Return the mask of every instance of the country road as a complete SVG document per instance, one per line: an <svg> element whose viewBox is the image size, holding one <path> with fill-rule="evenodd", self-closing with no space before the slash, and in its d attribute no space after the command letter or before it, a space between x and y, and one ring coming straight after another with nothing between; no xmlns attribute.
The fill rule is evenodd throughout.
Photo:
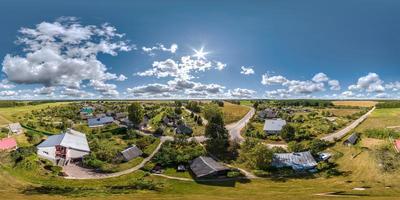
<svg viewBox="0 0 400 200"><path fill-rule="evenodd" d="M236 122L225 126L227 130L228 130L230 135L230 139L234 141L238 141L240 142L244 141L244 139L241 135L241 131L246 125L253 116L255 114L255 110L253 107L249 107L250 109L250 111L240 120Z"/></svg>
<svg viewBox="0 0 400 200"><path fill-rule="evenodd" d="M368 117L375 109L375 107L372 108L372 109L362 116L353 122L349 125L342 129L336 132L330 134L326 136L321 138L321 140L324 140L330 142L334 142L336 138L337 139L340 139L347 135L350 131L356 127Z"/></svg>

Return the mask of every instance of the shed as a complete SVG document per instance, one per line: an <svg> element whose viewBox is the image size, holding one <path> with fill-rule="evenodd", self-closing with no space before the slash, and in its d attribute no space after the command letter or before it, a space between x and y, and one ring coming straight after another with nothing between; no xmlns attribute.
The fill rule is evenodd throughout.
<svg viewBox="0 0 400 200"><path fill-rule="evenodd" d="M13 138L5 138L0 140L0 150L12 150L17 148L17 143L15 139Z"/></svg>
<svg viewBox="0 0 400 200"><path fill-rule="evenodd" d="M227 167L216 161L210 157L202 156L196 158L191 162L190 167L191 170L197 178L202 178L226 175L227 173L230 169Z"/></svg>
<svg viewBox="0 0 400 200"><path fill-rule="evenodd" d="M343 142L344 145L348 145L348 146L356 144L356 143L358 139L358 135L355 133L354 133L350 135L350 137Z"/></svg>
<svg viewBox="0 0 400 200"><path fill-rule="evenodd" d="M400 153L400 139L396 139L398 140L395 140L395 148L398 153Z"/></svg>
<svg viewBox="0 0 400 200"><path fill-rule="evenodd" d="M122 151L121 154L123 158L125 161L129 161L138 157L142 155L144 153L136 146L134 145Z"/></svg>
<svg viewBox="0 0 400 200"><path fill-rule="evenodd" d="M271 166L278 168L289 167L296 171L309 170L314 169L317 165L317 163L314 158L309 151L305 151L305 152L282 153L274 153L272 161Z"/></svg>
<svg viewBox="0 0 400 200"><path fill-rule="evenodd" d="M265 121L263 130L264 130L266 134L279 134L284 126L286 125L286 121L282 119L266 119Z"/></svg>
<svg viewBox="0 0 400 200"><path fill-rule="evenodd" d="M15 134L19 134L23 132L23 129L20 123L12 123L8 125L9 129L11 132L11 133Z"/></svg>

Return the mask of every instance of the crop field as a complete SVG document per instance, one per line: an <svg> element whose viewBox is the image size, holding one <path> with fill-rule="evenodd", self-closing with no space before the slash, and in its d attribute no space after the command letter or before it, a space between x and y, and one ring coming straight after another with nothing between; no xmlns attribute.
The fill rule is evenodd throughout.
<svg viewBox="0 0 400 200"><path fill-rule="evenodd" d="M379 102L373 101L333 101L332 103L337 106L352 106L369 107L374 106Z"/></svg>
<svg viewBox="0 0 400 200"><path fill-rule="evenodd" d="M224 114L224 118L225 124L229 124L237 121L244 117L248 112L250 109L250 108L245 106L234 104L228 102L224 102L224 106L222 109Z"/></svg>
<svg viewBox="0 0 400 200"><path fill-rule="evenodd" d="M358 131L362 131L367 129L380 128L386 128L390 126L400 126L400 108L386 108L382 109L377 109L361 124L355 129Z"/></svg>
<svg viewBox="0 0 400 200"><path fill-rule="evenodd" d="M334 115L340 117L346 116L354 114L361 111L359 110L361 109L321 109L324 111L328 111Z"/></svg>

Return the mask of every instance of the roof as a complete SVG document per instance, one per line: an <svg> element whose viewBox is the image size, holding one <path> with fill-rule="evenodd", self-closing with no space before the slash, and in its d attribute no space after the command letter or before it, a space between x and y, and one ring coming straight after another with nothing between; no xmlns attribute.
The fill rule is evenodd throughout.
<svg viewBox="0 0 400 200"><path fill-rule="evenodd" d="M72 129L67 129L67 131L61 134L48 137L47 140L44 141L37 146L38 148L45 147L53 147L57 145L59 145L70 148L78 150L90 152L90 149L88 144L87 139L85 134L74 130Z"/></svg>
<svg viewBox="0 0 400 200"><path fill-rule="evenodd" d="M108 117L92 118L88 119L88 125L91 126L96 126L103 125L108 123L112 123L114 121L113 117L112 117L106 116Z"/></svg>
<svg viewBox="0 0 400 200"><path fill-rule="evenodd" d="M93 107L85 107L81 109L81 112L88 113L92 113L93 111Z"/></svg>
<svg viewBox="0 0 400 200"><path fill-rule="evenodd" d="M278 113L274 110L268 108L266 109L265 109L259 112L259 117L264 118L276 118Z"/></svg>
<svg viewBox="0 0 400 200"><path fill-rule="evenodd" d="M180 125L178 125L176 129L176 132L179 134L192 134L193 132L192 128L189 127L189 126L182 124Z"/></svg>
<svg viewBox="0 0 400 200"><path fill-rule="evenodd" d="M20 132L18 131L22 130L22 125L21 127L20 123L12 123L8 125L11 132L15 133L16 132Z"/></svg>
<svg viewBox="0 0 400 200"><path fill-rule="evenodd" d="M263 130L266 131L281 131L283 126L287 125L286 124L286 121L282 119L266 119L265 121Z"/></svg>
<svg viewBox="0 0 400 200"><path fill-rule="evenodd" d="M142 155L142 151L139 148L135 146L132 146L122 151L121 153L124 158L124 159L128 161L133 159Z"/></svg>
<svg viewBox="0 0 400 200"><path fill-rule="evenodd" d="M353 133L345 142L352 144L355 144L358 138L358 135L355 133Z"/></svg>
<svg viewBox="0 0 400 200"><path fill-rule="evenodd" d="M230 169L226 167L220 163L209 157L201 156L193 160L190 166L191 169L196 176L197 177L202 177L213 174L213 173L221 171L229 170Z"/></svg>
<svg viewBox="0 0 400 200"><path fill-rule="evenodd" d="M17 144L15 139L13 138L3 138L5 139L1 139L0 142L0 150L3 150L12 149L18 146L17 145Z"/></svg>
<svg viewBox="0 0 400 200"><path fill-rule="evenodd" d="M271 165L278 168L285 167L291 167L295 170L314 168L317 164L314 158L309 151L305 152L282 153L274 153Z"/></svg>
<svg viewBox="0 0 400 200"><path fill-rule="evenodd" d="M400 139L396 139L398 140L395 140L395 147L399 153L400 151Z"/></svg>

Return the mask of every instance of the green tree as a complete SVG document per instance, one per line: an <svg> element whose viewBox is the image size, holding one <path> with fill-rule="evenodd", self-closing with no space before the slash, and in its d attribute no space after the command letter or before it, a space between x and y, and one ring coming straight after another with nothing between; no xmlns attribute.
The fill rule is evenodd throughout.
<svg viewBox="0 0 400 200"><path fill-rule="evenodd" d="M295 128L289 124L286 124L282 129L280 134L282 139L286 141L287 142L294 140L295 136Z"/></svg>
<svg viewBox="0 0 400 200"><path fill-rule="evenodd" d="M144 110L142 106L139 102L133 102L128 108L128 117L131 122L135 125L137 126L142 122L144 115Z"/></svg>
<svg viewBox="0 0 400 200"><path fill-rule="evenodd" d="M212 153L212 154L221 158L225 156L228 152L229 144L229 135L227 130L225 127L223 119L223 114L220 108L215 104L208 104L204 109L204 113L205 117L208 121L208 123L206 127L205 128L205 136L210 139L208 139L206 143L206 147L208 151Z"/></svg>

